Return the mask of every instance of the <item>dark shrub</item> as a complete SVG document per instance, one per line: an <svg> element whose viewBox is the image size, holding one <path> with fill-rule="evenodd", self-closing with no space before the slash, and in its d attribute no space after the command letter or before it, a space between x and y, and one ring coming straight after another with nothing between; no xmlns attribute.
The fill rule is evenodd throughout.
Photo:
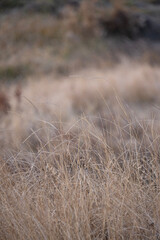
<svg viewBox="0 0 160 240"><path fill-rule="evenodd" d="M25 4L29 1L25 0L1 0L0 3L0 10L12 8L24 6L24 4Z"/></svg>
<svg viewBox="0 0 160 240"><path fill-rule="evenodd" d="M0 0L0 9L1 11L6 9L10 9L20 7L34 5L38 6L42 6L42 4L44 8L49 5L53 7L55 8L53 9L57 9L64 6L64 5L69 4L74 5L74 6L78 4L81 0Z"/></svg>

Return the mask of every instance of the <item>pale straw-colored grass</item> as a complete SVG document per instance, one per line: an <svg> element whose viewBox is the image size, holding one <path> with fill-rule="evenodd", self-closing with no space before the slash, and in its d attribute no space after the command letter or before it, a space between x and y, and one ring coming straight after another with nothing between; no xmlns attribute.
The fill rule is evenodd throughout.
<svg viewBox="0 0 160 240"><path fill-rule="evenodd" d="M14 93L15 87L11 86L8 95L10 102L11 108L8 114L1 114L0 129L1 133L0 138L1 151L0 160L1 164L0 171L0 238L5 240L24 239L100 239L160 239L160 211L159 176L160 172L159 161L159 144L160 116L158 106L160 100L158 94L160 87L159 82L160 72L158 68L153 68L146 64L139 66L134 63L124 62L113 69L100 71L93 69L81 72L66 78L56 80L53 76L44 76L40 79L30 79L25 86L22 86L21 101L17 102Z"/></svg>

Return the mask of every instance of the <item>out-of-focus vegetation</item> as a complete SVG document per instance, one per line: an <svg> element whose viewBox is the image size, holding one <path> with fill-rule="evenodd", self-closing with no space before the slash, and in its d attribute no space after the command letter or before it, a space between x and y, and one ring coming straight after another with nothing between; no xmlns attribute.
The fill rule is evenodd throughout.
<svg viewBox="0 0 160 240"><path fill-rule="evenodd" d="M48 9L49 11L49 7L53 10L55 10L66 5L67 4L69 4L73 6L77 6L84 0L1 0L0 5L1 10L6 9L10 9L18 7L23 7L25 6L36 7L36 5L38 10L38 6L42 6L45 8L46 5L46 10ZM159 0L139 0L141 1L133 0L92 0L89 2L93 1L97 3L98 4L113 4L117 6L121 6L127 4L125 5L139 4L143 3L144 4L148 3L159 4Z"/></svg>
<svg viewBox="0 0 160 240"><path fill-rule="evenodd" d="M28 2L32 2L31 1L23 0L1 0L0 4L1 10L8 8L9 9L10 8L21 7L28 3Z"/></svg>
<svg viewBox="0 0 160 240"><path fill-rule="evenodd" d="M58 0L60 1L54 0L1 0L0 4L1 10L6 9L10 9L18 7L23 7L28 6L33 7L33 8L37 6L37 10L39 6L48 7L48 8L45 8L49 10L49 6L50 8L55 10L57 8L64 6L64 5L73 2L69 0ZM79 1L75 1L76 4L76 2L78 3Z"/></svg>
<svg viewBox="0 0 160 240"><path fill-rule="evenodd" d="M54 72L64 75L77 68L84 67L94 64L99 65L105 65L107 61L111 66L114 59L114 62L119 61L119 56L125 55L139 59L144 59L154 65L159 63L160 54L160 50L158 42L160 38L160 31L159 10L158 6L155 7L141 4L136 1L118 1L118 6L116 1L90 1L84 0L80 2L74 1L55 1L57 12L45 12L33 11L38 5L34 8L33 3L26 1L29 7L21 8L15 12L10 11L5 13L1 12L1 19L0 46L1 52L0 61L2 78L7 75L11 80L10 76L15 74L6 74L4 70L11 66L17 69L17 65L22 66L32 65L32 71L49 73ZM53 5L53 1L35 1L35 3L45 5L48 3ZM30 71L19 71L15 73L25 77L30 74L24 74L24 72L30 73ZM131 3L137 4L134 7ZM46 9L41 6L41 10Z"/></svg>
<svg viewBox="0 0 160 240"><path fill-rule="evenodd" d="M0 0L0 7L0 184L0 240L26 240L30 239L71 240L83 239L92 240L145 240L160 240L160 108L160 68L160 18L158 1L144 1L128 0L124 1L86 0L78 1L28 0Z"/></svg>

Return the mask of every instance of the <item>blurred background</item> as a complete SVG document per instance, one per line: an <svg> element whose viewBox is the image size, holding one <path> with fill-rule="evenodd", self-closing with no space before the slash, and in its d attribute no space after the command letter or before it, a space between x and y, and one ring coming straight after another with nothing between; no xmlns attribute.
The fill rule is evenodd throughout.
<svg viewBox="0 0 160 240"><path fill-rule="evenodd" d="M160 87L160 1L156 0L82 0L0 0L0 113L6 127L10 126L11 133L16 132L16 138L21 140L25 138L30 130L32 122L35 129L40 125L35 124L37 119L42 118L48 121L59 119L70 124L82 114L92 117L100 116L105 117L110 116L110 111L120 112L121 108L117 96L127 107L127 111L133 111L133 116L150 119L159 118L159 112L158 108L160 101L159 93ZM19 123L23 119L24 127Z"/></svg>
<svg viewBox="0 0 160 240"><path fill-rule="evenodd" d="M51 74L53 72L59 76L66 76L78 70L90 67L110 67L120 62L122 58L130 58L140 62L144 61L152 65L158 65L160 58L160 50L159 46L160 34L160 2L157 0L118 0L61 0L0 0L0 77L1 81L12 81L23 80L30 75L37 74Z"/></svg>

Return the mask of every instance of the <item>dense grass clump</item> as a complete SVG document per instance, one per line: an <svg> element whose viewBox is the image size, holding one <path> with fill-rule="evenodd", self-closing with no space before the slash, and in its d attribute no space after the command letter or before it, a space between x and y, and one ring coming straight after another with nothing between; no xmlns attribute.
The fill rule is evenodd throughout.
<svg viewBox="0 0 160 240"><path fill-rule="evenodd" d="M134 63L127 65L123 64L106 72L92 70L84 72L79 72L78 77L62 78L58 80L43 78L36 81L36 77L23 86L18 85L6 86L0 96L0 106L1 128L0 145L1 149L0 162L1 166L0 171L0 235L2 239L97 239L158 239L160 235L160 216L159 195L160 189L159 132L160 126L159 121L160 117L157 105L160 101L157 93L159 89L159 69L148 65L138 66Z"/></svg>
<svg viewBox="0 0 160 240"><path fill-rule="evenodd" d="M119 151L114 150L111 144L112 133L106 132L107 136L95 131L95 127L84 118L81 121L81 129L77 128L75 132L71 131L63 132L62 129L57 127L54 135L51 127L50 132L53 136L49 138L49 135L43 136L50 140L46 141L38 137L38 143L36 150L25 151L19 148L18 152L13 151L1 158L1 186L0 190L1 206L1 224L0 230L2 239L115 239L157 239L160 233L159 224L159 157L158 149L153 145L147 148L138 141L135 141L134 146L128 145L127 147L122 137L124 130L115 125L121 136L121 140L116 139L118 145ZM145 132L145 127L142 127L142 138L148 138ZM34 148L31 143L30 148ZM38 134L33 132L35 136Z"/></svg>

